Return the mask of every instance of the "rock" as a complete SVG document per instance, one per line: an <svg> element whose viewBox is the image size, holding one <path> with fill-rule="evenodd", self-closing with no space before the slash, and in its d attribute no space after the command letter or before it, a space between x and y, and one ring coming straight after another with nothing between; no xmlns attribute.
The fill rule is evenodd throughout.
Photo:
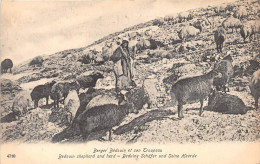
<svg viewBox="0 0 260 164"><path fill-rule="evenodd" d="M17 84L18 83L11 81L13 80L7 79L5 79L1 78L1 91L2 93L5 92L19 91L23 89Z"/></svg>
<svg viewBox="0 0 260 164"><path fill-rule="evenodd" d="M85 111L86 111L91 108L98 106L101 106L107 104L113 104L118 105L118 100L116 96L117 95L107 94L105 95L100 95L96 96L92 99L90 101L87 105L85 109Z"/></svg>

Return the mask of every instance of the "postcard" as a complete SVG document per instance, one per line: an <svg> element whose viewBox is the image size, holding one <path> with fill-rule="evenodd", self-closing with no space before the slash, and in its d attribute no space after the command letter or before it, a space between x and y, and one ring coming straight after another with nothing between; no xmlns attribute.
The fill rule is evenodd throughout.
<svg viewBox="0 0 260 164"><path fill-rule="evenodd" d="M161 0L126 0L42 1L16 1L2 0L1 5L1 73L0 77L1 87L0 101L1 125L1 164L28 163L135 163L165 163L220 164L255 164L260 163L260 131L259 127L260 115L259 105L260 89L260 64L259 43L260 29L259 0L197 0Z"/></svg>

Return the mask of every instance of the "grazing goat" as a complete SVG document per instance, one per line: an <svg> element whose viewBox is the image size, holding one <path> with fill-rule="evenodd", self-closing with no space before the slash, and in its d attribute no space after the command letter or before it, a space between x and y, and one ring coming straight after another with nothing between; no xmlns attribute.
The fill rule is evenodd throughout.
<svg viewBox="0 0 260 164"><path fill-rule="evenodd" d="M99 78L104 78L104 77L101 73L97 72L95 73L94 73L90 75L84 76L80 76L76 79L78 82L80 86L80 88L87 89L85 88L95 87L96 83Z"/></svg>
<svg viewBox="0 0 260 164"><path fill-rule="evenodd" d="M10 73L12 73L12 71L13 63L11 59L6 59L2 61L1 64L1 73L7 73L8 69L10 69Z"/></svg>
<svg viewBox="0 0 260 164"><path fill-rule="evenodd" d="M63 103L66 98L70 90L76 90L78 93L79 89L79 85L77 81L75 81L70 83L68 82L59 82L53 85L51 89L51 93L50 95L51 99L55 100L54 101L54 108L59 108L59 102L62 97L64 98L63 101Z"/></svg>
<svg viewBox="0 0 260 164"><path fill-rule="evenodd" d="M249 41L254 40L255 40L256 37L255 36L256 33L259 32L259 21L248 21L246 24L242 25L241 30L240 28L240 33L244 41L245 44L247 38L249 38Z"/></svg>
<svg viewBox="0 0 260 164"><path fill-rule="evenodd" d="M85 111L78 116L75 121L78 123L83 139L83 140L87 140L89 135L93 132L102 130L106 130L109 131L109 140L111 141L111 132L113 127L119 125L125 117L127 114L132 112L131 109L126 106L126 103L122 94L118 99L118 104L120 105L111 104L107 104L99 106L96 106L86 111Z"/></svg>
<svg viewBox="0 0 260 164"><path fill-rule="evenodd" d="M235 12L234 16L239 19L241 19L247 16L248 15L247 10L245 6L240 6L236 12Z"/></svg>
<svg viewBox="0 0 260 164"><path fill-rule="evenodd" d="M232 57L229 55L222 60L218 63L217 62L216 69L217 71L223 75L219 78L220 77L215 77L213 83L214 86L216 86L216 88L219 92L222 88L225 93L227 88L227 91L229 91L228 84L234 73L234 70L232 64L232 58L231 60L227 59Z"/></svg>
<svg viewBox="0 0 260 164"><path fill-rule="evenodd" d="M217 52L222 52L223 44L226 38L226 32L224 28L222 27L218 27L218 28L214 33L214 38L216 45Z"/></svg>
<svg viewBox="0 0 260 164"><path fill-rule="evenodd" d="M190 37L196 36L196 35L200 33L200 30L192 26L186 26L182 28L178 33L179 38L184 41Z"/></svg>
<svg viewBox="0 0 260 164"><path fill-rule="evenodd" d="M38 101L42 98L46 98L46 105L48 105L48 101L51 91L52 86L57 82L53 81L51 83L47 83L43 85L39 85L34 88L31 93L31 98L33 102L34 100L34 108L37 108L38 106Z"/></svg>
<svg viewBox="0 0 260 164"><path fill-rule="evenodd" d="M227 31L229 27L230 28L232 29L232 33L233 33L233 29L235 28L237 33L237 29L240 28L241 28L242 24L240 20L239 19L235 18L232 16L226 19L222 22L222 25Z"/></svg>
<svg viewBox="0 0 260 164"><path fill-rule="evenodd" d="M187 103L193 103L199 101L200 101L201 106L200 107L200 111L199 115L201 116L203 112L203 102L205 98L209 96L209 95L212 90L213 83L213 79L218 73L214 70L213 70L208 73L204 75L192 77L187 78L179 80L174 84L173 84L171 89L170 94L172 98L172 101L177 100L178 102L178 117L180 118L184 118L182 110L183 105Z"/></svg>

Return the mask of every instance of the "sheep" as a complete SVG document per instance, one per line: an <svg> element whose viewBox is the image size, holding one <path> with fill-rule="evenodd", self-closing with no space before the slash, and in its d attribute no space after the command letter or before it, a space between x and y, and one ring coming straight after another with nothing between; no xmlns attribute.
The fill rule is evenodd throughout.
<svg viewBox="0 0 260 164"><path fill-rule="evenodd" d="M245 106L244 102L238 97L234 95L230 95L225 93L221 93L214 90L209 96L208 102L208 106L204 108L206 109L205 110L213 111L222 113L223 114L246 114L249 108Z"/></svg>
<svg viewBox="0 0 260 164"><path fill-rule="evenodd" d="M241 19L247 16L248 15L247 10L245 6L240 6L237 10L234 15L236 18Z"/></svg>
<svg viewBox="0 0 260 164"><path fill-rule="evenodd" d="M82 56L81 62L84 64L89 64L94 63L94 55L90 52Z"/></svg>
<svg viewBox="0 0 260 164"><path fill-rule="evenodd" d="M16 120L17 120L21 117L25 115L27 112L28 114L28 109L31 108L31 99L28 92L24 91L24 92L19 93L15 98L12 105L12 111L15 116Z"/></svg>
<svg viewBox="0 0 260 164"><path fill-rule="evenodd" d="M184 40L190 37L196 36L196 35L200 33L199 29L196 28L192 26L187 26L183 27L179 32L178 30L178 35L181 40Z"/></svg>
<svg viewBox="0 0 260 164"><path fill-rule="evenodd" d="M119 125L128 113L134 112L131 110L132 109L127 107L124 99L123 97L125 96L120 96L118 99L118 104L120 105L111 104L107 104L99 106L96 106L86 111L85 111L78 116L75 121L79 126L83 140L87 140L89 135L93 132L102 130L106 130L109 131L109 138L110 142L112 140L111 133L113 127Z"/></svg>
<svg viewBox="0 0 260 164"><path fill-rule="evenodd" d="M45 85L39 85L35 87L34 88L31 93L31 98L33 102L34 100L34 108L37 108L38 106L38 101L42 98L46 98L46 105L48 105L48 101L51 91L52 86L57 82L53 81L52 82L44 84Z"/></svg>
<svg viewBox="0 0 260 164"><path fill-rule="evenodd" d="M225 93L227 88L228 92L229 90L228 86L226 86L226 84L228 85L230 80L234 73L234 70L232 64L232 59L230 55L227 55L226 57L217 64L216 63L216 68L215 68L218 72L222 74L223 75L219 78L220 77L215 77L213 81L213 85L217 87L216 88L219 92L222 88ZM231 58L231 60L228 60L228 58Z"/></svg>
<svg viewBox="0 0 260 164"><path fill-rule="evenodd" d="M79 91L79 83L76 81L70 83L68 82L59 82L53 85L51 89L50 97L54 100L54 108L59 108L59 102L62 97L64 98L63 101L63 103L66 98L69 92L69 91L75 89L78 93Z"/></svg>
<svg viewBox="0 0 260 164"><path fill-rule="evenodd" d="M154 26L158 26L159 27L163 25L164 24L163 19L164 18L159 18L152 20L152 25ZM142 34L142 36L143 36L143 35Z"/></svg>
<svg viewBox="0 0 260 164"><path fill-rule="evenodd" d="M149 50L147 51L147 55L151 58L166 58L170 56L172 52L170 51L162 50L156 49L158 50Z"/></svg>
<svg viewBox="0 0 260 164"><path fill-rule="evenodd" d="M169 16L164 17L164 21L168 22L169 25L172 25L178 23L179 19L180 20L178 17L171 15L167 15Z"/></svg>
<svg viewBox="0 0 260 164"><path fill-rule="evenodd" d="M76 79L79 84L80 88L86 89L87 88L95 87L96 85L97 80L101 78L105 78L104 77L100 72L96 72L90 75L84 76L80 76L76 78Z"/></svg>
<svg viewBox="0 0 260 164"><path fill-rule="evenodd" d="M193 13L189 12L185 11L187 12L182 12L178 14L179 23L191 20L193 17L192 18L192 14Z"/></svg>
<svg viewBox="0 0 260 164"><path fill-rule="evenodd" d="M233 12L233 10L235 6L236 5L230 4L228 4L225 9L225 11Z"/></svg>
<svg viewBox="0 0 260 164"><path fill-rule="evenodd" d="M168 15L164 17L164 21L170 21L174 20L174 16L172 15Z"/></svg>
<svg viewBox="0 0 260 164"><path fill-rule="evenodd" d="M216 46L217 52L222 52L223 44L226 38L226 30L222 27L218 27L216 31L214 33L214 39L216 43Z"/></svg>
<svg viewBox="0 0 260 164"><path fill-rule="evenodd" d="M222 26L228 31L228 28L231 28L232 30L232 34L233 32L233 28L235 28L236 29L236 33L238 28L241 28L242 24L240 20L236 18L235 18L232 16L226 19L222 22Z"/></svg>
<svg viewBox="0 0 260 164"><path fill-rule="evenodd" d="M91 64L95 63L96 57L96 55L97 57L99 52L95 49L90 49L92 50L87 49L83 51L84 55L82 57L82 63L87 64Z"/></svg>
<svg viewBox="0 0 260 164"><path fill-rule="evenodd" d="M213 83L213 78L219 74L213 69L213 70L206 74L199 76L191 77L178 80L174 85L173 83L171 90L170 89L170 94L172 101L173 102L178 101L178 117L180 118L184 118L182 110L183 105L187 103L193 103L198 101L199 100L201 105L200 107L200 111L199 115L201 116L203 112L203 100L207 97L208 97L212 89Z"/></svg>
<svg viewBox="0 0 260 164"><path fill-rule="evenodd" d="M147 39L143 39L139 41L136 45L136 51L139 53L146 49L156 49L157 47L156 42L154 40L150 39L149 40Z"/></svg>
<svg viewBox="0 0 260 164"><path fill-rule="evenodd" d="M259 69L255 72L254 72L250 80L249 85L251 93L253 96L255 100L255 107L257 111L258 107L258 100L260 96L260 69Z"/></svg>
<svg viewBox="0 0 260 164"><path fill-rule="evenodd" d="M247 23L241 26L240 33L244 41L245 44L247 38L249 37L250 42L251 40L255 40L255 35L259 30L259 22L257 21L248 21Z"/></svg>
<svg viewBox="0 0 260 164"><path fill-rule="evenodd" d="M139 53L146 49L150 48L151 44L149 40L145 39L141 39L136 45L136 51Z"/></svg>
<svg viewBox="0 0 260 164"><path fill-rule="evenodd" d="M34 57L31 61L30 60L29 66L33 66L37 65L38 66L42 66L42 65L44 61L43 57L39 56Z"/></svg>
<svg viewBox="0 0 260 164"><path fill-rule="evenodd" d="M223 4L220 5L214 8L215 13L218 15L220 15L220 13L225 13L225 7L227 7Z"/></svg>
<svg viewBox="0 0 260 164"><path fill-rule="evenodd" d="M240 30L240 33L244 41L245 44L246 42L246 38L248 38L248 36L250 41L251 41L254 34L254 32L251 26L243 25L242 26Z"/></svg>
<svg viewBox="0 0 260 164"><path fill-rule="evenodd" d="M80 101L76 90L73 90L69 91L69 93L64 102L64 108L66 112L70 113L71 116L69 120L68 118L68 122L71 123L73 122L71 121L75 118L76 114L77 111L80 106Z"/></svg>
<svg viewBox="0 0 260 164"><path fill-rule="evenodd" d="M1 64L1 73L7 73L8 69L10 69L10 73L12 73L12 71L13 63L11 59L6 59L2 61Z"/></svg>

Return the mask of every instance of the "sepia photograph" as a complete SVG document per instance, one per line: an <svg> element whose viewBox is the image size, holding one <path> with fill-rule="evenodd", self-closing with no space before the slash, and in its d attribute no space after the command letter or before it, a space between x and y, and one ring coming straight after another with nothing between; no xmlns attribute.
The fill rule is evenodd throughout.
<svg viewBox="0 0 260 164"><path fill-rule="evenodd" d="M127 0L41 1L1 0L1 55L0 94L1 164L16 163L89 163L191 163L235 163L260 164L260 111L259 107L260 87L260 0L254 0L146 0Z"/></svg>

